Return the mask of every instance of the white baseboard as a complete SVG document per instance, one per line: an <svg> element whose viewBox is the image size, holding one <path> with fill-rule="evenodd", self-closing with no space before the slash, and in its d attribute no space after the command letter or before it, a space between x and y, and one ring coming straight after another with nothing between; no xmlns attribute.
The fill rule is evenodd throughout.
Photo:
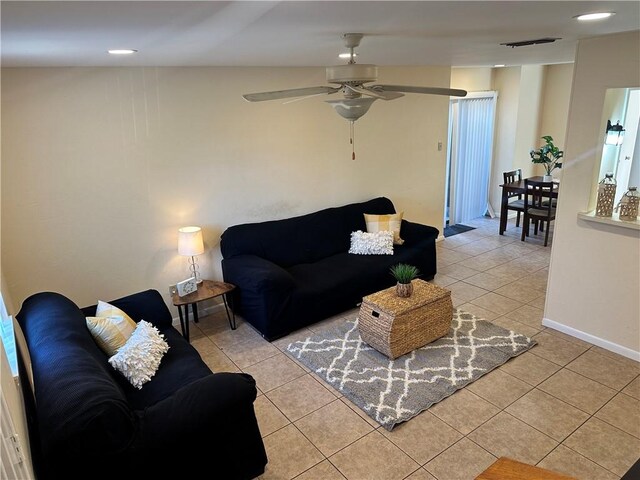
<svg viewBox="0 0 640 480"><path fill-rule="evenodd" d="M445 238L443 234L441 234L437 237L436 242L440 242L444 240Z"/></svg>
<svg viewBox="0 0 640 480"><path fill-rule="evenodd" d="M640 352L628 348L590 334L543 317L542 325L553 329L600 347L636 361L640 363Z"/></svg>
<svg viewBox="0 0 640 480"><path fill-rule="evenodd" d="M212 314L224 309L224 303L218 303L204 308L198 307L198 314L199 318ZM172 325L179 330L180 326L180 321L179 316L172 318ZM193 322L193 317L191 309L189 311L189 320Z"/></svg>

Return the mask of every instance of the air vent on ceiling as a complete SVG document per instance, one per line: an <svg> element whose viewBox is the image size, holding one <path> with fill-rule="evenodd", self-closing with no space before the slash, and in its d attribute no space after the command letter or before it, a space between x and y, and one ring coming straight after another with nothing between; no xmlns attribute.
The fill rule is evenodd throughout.
<svg viewBox="0 0 640 480"><path fill-rule="evenodd" d="M562 38L545 37L545 38L536 39L532 40L520 41L516 42L502 43L500 44L513 48L523 46L533 45L537 44L552 43Z"/></svg>

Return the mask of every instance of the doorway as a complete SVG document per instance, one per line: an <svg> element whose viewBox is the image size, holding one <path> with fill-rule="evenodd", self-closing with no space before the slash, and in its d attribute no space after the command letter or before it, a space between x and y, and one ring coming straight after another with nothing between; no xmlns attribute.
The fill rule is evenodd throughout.
<svg viewBox="0 0 640 480"><path fill-rule="evenodd" d="M492 213L489 203L489 187L491 171L497 92L471 92L464 98L450 99L450 106L445 199L445 225L455 225L485 215L488 211Z"/></svg>

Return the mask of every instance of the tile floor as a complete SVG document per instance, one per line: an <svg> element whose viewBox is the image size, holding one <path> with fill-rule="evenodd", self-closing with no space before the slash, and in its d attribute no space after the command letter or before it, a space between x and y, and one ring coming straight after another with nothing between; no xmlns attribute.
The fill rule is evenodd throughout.
<svg viewBox="0 0 640 480"><path fill-rule="evenodd" d="M640 456L640 364L541 325L551 247L542 247L542 237L520 242L520 230L510 221L506 234L499 237L497 220L479 219L469 223L477 229L448 238L438 244L438 273L434 282L451 290L454 305L502 326L535 338L538 345L388 433L349 401L283 352L288 343L356 315L356 309L316 324L269 344L252 327L240 320L238 329L231 332L223 314L210 315L192 328L192 342L213 371L244 371L253 375L260 390L255 407L269 460L263 479L462 480L472 479L502 455L587 480L619 479Z"/></svg>

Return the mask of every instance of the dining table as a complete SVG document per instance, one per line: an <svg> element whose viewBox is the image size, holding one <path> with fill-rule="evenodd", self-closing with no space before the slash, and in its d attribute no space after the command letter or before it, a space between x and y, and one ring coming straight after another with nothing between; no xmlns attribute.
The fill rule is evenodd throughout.
<svg viewBox="0 0 640 480"><path fill-rule="evenodd" d="M543 176L533 176L522 180L506 183L499 185L502 189L501 202L500 219L499 234L502 235L506 229L508 212L508 201L510 197L510 194L526 194L525 180L536 181L543 182ZM549 193L548 196L552 198L557 198L558 196L560 182L556 179L553 179L554 187Z"/></svg>

